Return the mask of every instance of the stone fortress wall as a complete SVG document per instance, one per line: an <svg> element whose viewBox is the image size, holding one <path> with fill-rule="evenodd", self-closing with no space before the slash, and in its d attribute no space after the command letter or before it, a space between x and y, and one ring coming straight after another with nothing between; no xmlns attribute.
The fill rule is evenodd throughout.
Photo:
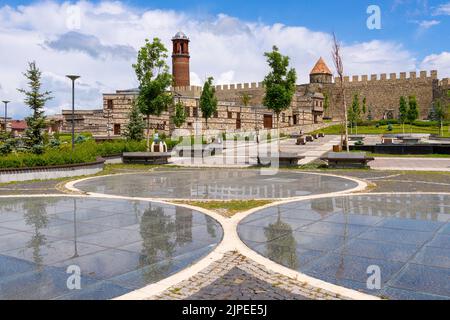
<svg viewBox="0 0 450 320"><path fill-rule="evenodd" d="M406 72L399 73L399 77L396 73L387 74L354 76L344 78L344 84L346 95L347 106L351 106L354 94L359 94L361 106L363 97L367 99L367 108L371 110L372 118L377 120L389 117L388 112L393 111L391 113L394 118L398 117L399 100L401 96L407 97L411 95L416 96L420 111L419 119L426 119L432 106L433 101L437 98L437 93L440 87L445 86L449 79L438 80L438 72L434 70L429 73L421 70L418 76L416 72L410 72L408 77ZM330 106L329 115L338 118L342 115L342 99L339 86L338 87L339 79L335 78L334 84L323 84L323 91L329 95L330 99ZM366 113L365 119L368 117Z"/></svg>

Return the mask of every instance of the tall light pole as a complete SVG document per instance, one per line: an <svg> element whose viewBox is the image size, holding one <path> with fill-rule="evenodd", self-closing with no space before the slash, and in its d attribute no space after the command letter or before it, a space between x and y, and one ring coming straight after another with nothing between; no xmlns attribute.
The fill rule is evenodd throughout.
<svg viewBox="0 0 450 320"><path fill-rule="evenodd" d="M5 101L1 101L4 103L5 107L4 126L5 124L5 134L7 131L7 106L10 101L4 100Z"/></svg>
<svg viewBox="0 0 450 320"><path fill-rule="evenodd" d="M75 96L75 80L76 80L81 77L80 76L74 75L67 75L65 76L71 80L72 80L72 152L74 151L75 141L75 125L74 112L75 106L74 102Z"/></svg>

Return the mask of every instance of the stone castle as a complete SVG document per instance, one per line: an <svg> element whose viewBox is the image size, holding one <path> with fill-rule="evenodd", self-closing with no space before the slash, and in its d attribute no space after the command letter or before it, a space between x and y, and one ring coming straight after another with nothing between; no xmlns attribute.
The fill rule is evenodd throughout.
<svg viewBox="0 0 450 320"><path fill-rule="evenodd" d="M367 75L348 77L344 78L347 106L351 105L354 94L358 94L361 101L366 97L366 106L374 120L396 118L398 114L398 104L401 96L416 96L420 109L420 119L426 119L434 101L439 98L448 99L447 93L450 87L448 78L439 81L437 71L420 71L419 75L415 72L395 74ZM321 57L310 72L310 83L297 85L297 91L292 101L291 107L280 115L280 130L286 133L298 132L308 126L322 123L325 117L337 120L343 117L342 97L338 85L340 79L336 78ZM274 128L276 119L273 112L263 106L264 87L262 82L253 83L217 85L215 89L218 100L218 110L208 122L209 129L233 131L267 129ZM126 124L132 104L138 93L137 89L118 90L114 93L103 93L103 108L98 110L77 110L75 116L76 132L90 132L98 136L120 136ZM199 103L202 87L190 86L190 66L189 39L183 32L178 32L172 39L173 46L172 61L173 85L171 89L175 101L184 105L187 116L183 129L194 130L195 124L202 120ZM170 108L159 117L150 117L151 127L161 132L169 133L176 128L170 120L175 108ZM63 110L62 115L61 130L69 132L71 128L71 111ZM245 93L251 98L248 104L244 106L242 97ZM325 96L329 101L329 107L325 111ZM362 118L368 118L366 113Z"/></svg>

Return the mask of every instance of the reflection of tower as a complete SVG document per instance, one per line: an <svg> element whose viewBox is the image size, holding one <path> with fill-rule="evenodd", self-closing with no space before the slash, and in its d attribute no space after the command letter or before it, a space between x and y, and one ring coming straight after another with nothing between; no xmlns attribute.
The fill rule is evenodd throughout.
<svg viewBox="0 0 450 320"><path fill-rule="evenodd" d="M173 85L175 87L186 86L190 86L190 68L189 63L190 59L189 50L189 45L190 39L182 32L178 32L172 39L173 44L172 63Z"/></svg>
<svg viewBox="0 0 450 320"><path fill-rule="evenodd" d="M188 243L192 242L192 221L193 219L192 210L186 208L178 207L177 205L176 210L175 220L176 236L176 240L177 244L181 244Z"/></svg>
<svg viewBox="0 0 450 320"><path fill-rule="evenodd" d="M332 213L333 213L334 209L333 198L322 198L324 199L319 199L311 200L311 209L312 209L318 213L323 218Z"/></svg>

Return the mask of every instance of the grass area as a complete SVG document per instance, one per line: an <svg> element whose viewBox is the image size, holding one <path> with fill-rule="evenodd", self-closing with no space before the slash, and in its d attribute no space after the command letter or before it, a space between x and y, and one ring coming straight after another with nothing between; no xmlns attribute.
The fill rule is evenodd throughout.
<svg viewBox="0 0 450 320"><path fill-rule="evenodd" d="M230 217L240 212L244 212L254 208L256 208L267 205L274 201L268 200L233 200L231 201L174 201L174 203L185 204L194 206L218 212L218 213L227 217Z"/></svg>
<svg viewBox="0 0 450 320"><path fill-rule="evenodd" d="M379 126L378 129L375 125L365 126L358 126L357 130L353 127L353 134L375 134L379 135L386 134L403 134L403 129L402 125L398 124L392 124L392 131L388 131L388 125ZM439 135L440 132L438 127L434 126L429 126L405 125L405 134L413 133L434 134ZM311 134L322 132L329 135L340 135L342 130L342 125L333 125L314 132ZM449 127L448 125L443 128L444 137L450 137ZM349 134L351 134L351 130L349 128Z"/></svg>

